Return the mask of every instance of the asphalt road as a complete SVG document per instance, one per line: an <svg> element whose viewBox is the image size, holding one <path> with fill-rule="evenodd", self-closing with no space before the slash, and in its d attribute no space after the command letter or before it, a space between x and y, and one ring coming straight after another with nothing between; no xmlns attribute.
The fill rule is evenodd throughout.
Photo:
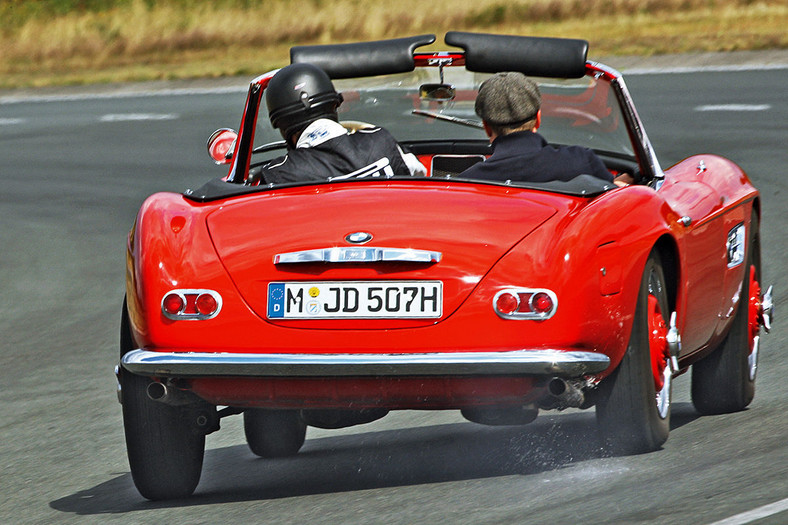
<svg viewBox="0 0 788 525"><path fill-rule="evenodd" d="M784 318L788 240L786 190L788 100L785 96L788 68L726 72L642 73L628 78L629 86L664 167L694 153L719 153L743 165L763 194L764 216L762 227L766 281L775 284L777 315L773 333L763 340L756 396L750 408L738 414L698 417L689 401L689 375L677 378L672 435L662 450L640 456L608 457L593 444L594 412L545 413L527 428L490 428L466 422L455 412L399 412L375 423L340 431L309 431L303 452L289 460L257 460L246 447L239 418L224 420L222 431L209 436L202 481L191 500L153 504L138 496L129 473L112 369L116 363L120 305L123 296L125 236L144 197L155 191L180 191L223 173L210 164L203 145L214 128L237 125L245 96L241 88L217 93L176 92L120 96L112 94L34 92L35 99L0 94L0 465L0 523L387 523L537 524L548 523L611 523L708 524L731 518L728 523L788 523L788 369Z"/></svg>

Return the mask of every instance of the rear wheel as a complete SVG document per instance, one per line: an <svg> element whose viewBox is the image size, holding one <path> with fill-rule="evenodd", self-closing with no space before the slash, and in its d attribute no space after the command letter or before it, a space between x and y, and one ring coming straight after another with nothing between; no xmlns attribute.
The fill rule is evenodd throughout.
<svg viewBox="0 0 788 525"><path fill-rule="evenodd" d="M244 411L244 429L247 442L252 452L261 457L267 458L286 457L294 455L298 452L305 442L306 424L298 410L276 410L252 408Z"/></svg>
<svg viewBox="0 0 788 525"><path fill-rule="evenodd" d="M667 292L665 286L665 278L658 253L652 251L646 263L638 297L630 340L626 353L616 370L600 384L596 413L606 444L619 453L638 453L656 450L666 441L669 433L672 389L670 357L667 341L668 328L665 320L668 310Z"/></svg>
<svg viewBox="0 0 788 525"><path fill-rule="evenodd" d="M199 482L204 454L205 434L194 422L198 416L192 405L174 406L151 400L146 393L148 384L152 382L151 378L135 375L121 368L120 379L124 426L128 457L133 480L140 494L151 501L186 497L192 494ZM121 355L134 348L129 328L125 302L121 327Z"/></svg>
<svg viewBox="0 0 788 525"><path fill-rule="evenodd" d="M753 213L751 224L751 242L748 252L740 297L744 299L740 303L729 332L722 344L711 354L693 365L692 378L692 400L695 407L701 414L715 414L739 411L748 406L754 397L760 323L760 246L757 215Z"/></svg>

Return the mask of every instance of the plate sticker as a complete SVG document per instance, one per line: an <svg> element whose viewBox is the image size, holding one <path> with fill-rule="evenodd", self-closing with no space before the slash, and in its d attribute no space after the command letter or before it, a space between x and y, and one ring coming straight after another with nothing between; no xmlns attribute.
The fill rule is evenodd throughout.
<svg viewBox="0 0 788 525"><path fill-rule="evenodd" d="M267 317L273 319L403 319L438 318L442 316L443 290L441 281L329 281L325 282L269 282Z"/></svg>

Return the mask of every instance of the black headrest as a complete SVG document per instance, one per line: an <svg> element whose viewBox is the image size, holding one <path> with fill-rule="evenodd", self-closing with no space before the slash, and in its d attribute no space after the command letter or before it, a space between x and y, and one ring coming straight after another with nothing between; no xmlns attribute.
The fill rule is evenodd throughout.
<svg viewBox="0 0 788 525"><path fill-rule="evenodd" d="M434 34L426 34L417 36L377 41L343 44L299 46L292 47L290 51L291 63L311 63L321 68L333 79L360 77L399 73L412 71L416 68L413 56L415 48L433 43L436 39Z"/></svg>
<svg viewBox="0 0 788 525"><path fill-rule="evenodd" d="M462 48L465 52L466 67L469 71L492 73L507 71L517 71L530 76L565 78L579 78L585 75L585 67L587 58L588 42L584 40L571 39L515 36L449 31L445 37L445 42L450 45Z"/></svg>

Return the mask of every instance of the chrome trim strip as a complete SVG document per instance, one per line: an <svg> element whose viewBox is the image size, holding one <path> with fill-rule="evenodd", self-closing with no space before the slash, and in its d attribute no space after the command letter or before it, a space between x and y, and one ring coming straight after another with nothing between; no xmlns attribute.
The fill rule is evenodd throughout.
<svg viewBox="0 0 788 525"><path fill-rule="evenodd" d="M128 352L121 360L121 365L130 372L141 375L175 377L232 376L255 377L328 377L373 376L393 377L412 376L526 375L544 375L568 377L579 377L604 371L611 363L606 355L595 352L548 350L517 350L509 352L456 352L421 354L254 354L191 352L154 352L139 349Z"/></svg>
<svg viewBox="0 0 788 525"><path fill-rule="evenodd" d="M627 128L635 134L640 144L633 144L637 150L640 145L643 150L635 152L638 157L643 156L642 160L648 164L655 178L655 189L659 189L665 178L665 174L661 167L652 144L647 135L644 127L637 111L632 97L621 73L614 68L598 62L588 61L587 64L611 77L611 84L621 104L621 108L625 118L629 120Z"/></svg>
<svg viewBox="0 0 788 525"><path fill-rule="evenodd" d="M171 377L233 376L256 377L316 377L381 376L386 377L421 376L520 375L544 375L568 377L579 377L604 371L611 364L608 356L596 352L547 349L494 352L463 352L400 354L262 354L187 352L156 352L139 349L125 354L121 360L122 366L134 374Z"/></svg>
<svg viewBox="0 0 788 525"><path fill-rule="evenodd" d="M441 252L423 250L379 247L353 246L349 247L338 247L306 250L276 254L274 258L274 264L291 264L320 262L327 263L393 262L432 263L440 262L442 256Z"/></svg>

